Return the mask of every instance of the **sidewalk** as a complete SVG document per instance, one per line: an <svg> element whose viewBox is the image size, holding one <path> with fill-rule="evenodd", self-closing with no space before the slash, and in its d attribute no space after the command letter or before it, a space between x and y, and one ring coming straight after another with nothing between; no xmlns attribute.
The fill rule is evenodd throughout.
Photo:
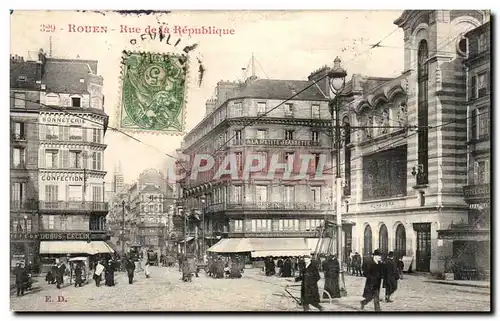
<svg viewBox="0 0 500 321"><path fill-rule="evenodd" d="M443 284L459 286L463 286L479 288L485 288L490 289L491 285L489 281L479 281L459 280L449 280L451 281L445 280L432 280L431 279L423 281L429 283Z"/></svg>

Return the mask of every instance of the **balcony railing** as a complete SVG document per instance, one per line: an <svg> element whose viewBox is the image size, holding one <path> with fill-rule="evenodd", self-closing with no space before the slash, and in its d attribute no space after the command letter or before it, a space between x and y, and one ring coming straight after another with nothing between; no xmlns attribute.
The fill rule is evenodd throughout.
<svg viewBox="0 0 500 321"><path fill-rule="evenodd" d="M490 198L490 184L480 184L476 185L468 185L463 187L464 198L468 199L473 198Z"/></svg>
<svg viewBox="0 0 500 321"><path fill-rule="evenodd" d="M23 161L22 161L18 163L13 163L12 166L13 169L25 169L26 167L26 163Z"/></svg>
<svg viewBox="0 0 500 321"><path fill-rule="evenodd" d="M22 141L26 140L26 138L24 134L17 133L13 133L12 136L11 135L13 141Z"/></svg>
<svg viewBox="0 0 500 321"><path fill-rule="evenodd" d="M36 210L38 207L37 201L35 200L28 200L26 201L11 201L10 204L11 211L14 210Z"/></svg>
<svg viewBox="0 0 500 321"><path fill-rule="evenodd" d="M90 202L66 201L39 201L39 210L62 210L85 211L108 211L108 203L104 202L94 202L88 201Z"/></svg>
<svg viewBox="0 0 500 321"><path fill-rule="evenodd" d="M231 202L225 203L211 204L205 207L205 212L208 213L218 212L226 210L236 209L251 210L317 210L321 211L325 210L329 210L331 207L330 203L299 202Z"/></svg>

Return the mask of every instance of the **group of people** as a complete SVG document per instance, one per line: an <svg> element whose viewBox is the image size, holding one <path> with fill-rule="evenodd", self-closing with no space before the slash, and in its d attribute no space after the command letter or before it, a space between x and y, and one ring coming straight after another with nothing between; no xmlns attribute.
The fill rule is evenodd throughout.
<svg viewBox="0 0 500 321"><path fill-rule="evenodd" d="M264 262L264 268L266 276L271 276L276 275L280 277L294 277L297 270L300 270L300 266L303 265L303 258L291 257L278 258L276 262L273 257L268 257ZM276 268L278 268L278 272L276 272Z"/></svg>
<svg viewBox="0 0 500 321"><path fill-rule="evenodd" d="M228 257L217 256L208 258L207 271L207 275L217 279L228 278L234 279L241 278L244 270L244 266L243 262L240 258L236 257L232 258Z"/></svg>
<svg viewBox="0 0 500 321"><path fill-rule="evenodd" d="M375 311L380 311L380 293L381 285L385 290L385 302L391 302L391 296L397 289L398 281L401 277L401 270L399 262L394 258L394 254L392 251L388 253L387 257L383 260L379 250L375 250L370 258L363 261L363 273L366 279L365 285L363 293L364 300L361 301L361 310L363 310L366 305L372 301L374 302L374 307Z"/></svg>
<svg viewBox="0 0 500 321"><path fill-rule="evenodd" d="M50 270L47 272L45 280L49 283L47 284L55 284L58 289L64 284L64 276L66 272L66 265L58 259L57 258L55 264L51 266Z"/></svg>

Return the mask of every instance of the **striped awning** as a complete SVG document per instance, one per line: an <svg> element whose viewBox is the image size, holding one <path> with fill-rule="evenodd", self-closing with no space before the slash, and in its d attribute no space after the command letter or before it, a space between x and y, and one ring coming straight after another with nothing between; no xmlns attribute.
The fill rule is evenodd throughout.
<svg viewBox="0 0 500 321"><path fill-rule="evenodd" d="M265 257L272 256L276 257L295 256L306 256L310 255L311 251L308 246L304 238L251 238L249 240L252 247L251 257Z"/></svg>
<svg viewBox="0 0 500 321"><path fill-rule="evenodd" d="M84 254L93 255L101 253L114 253L114 251L106 242L102 241L89 241L91 242L83 241L40 241L40 254Z"/></svg>
<svg viewBox="0 0 500 321"><path fill-rule="evenodd" d="M211 247L207 250L208 252L221 253L235 253L250 252L252 248L248 238L228 238L221 240L216 244Z"/></svg>

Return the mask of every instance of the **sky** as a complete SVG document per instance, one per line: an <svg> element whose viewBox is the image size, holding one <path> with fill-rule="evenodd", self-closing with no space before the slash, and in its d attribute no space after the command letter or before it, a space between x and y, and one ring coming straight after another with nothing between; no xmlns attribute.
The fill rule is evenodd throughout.
<svg viewBox="0 0 500 321"><path fill-rule="evenodd" d="M110 127L117 127L117 111L120 106L120 91L121 53L125 50L179 53L186 45L198 44L195 50L190 52L189 75L186 110L186 128L189 132L205 115L205 101L213 96L217 81L237 81L243 78L242 68L247 67L253 53L256 60L255 74L260 78L306 80L310 73L324 65L332 65L336 56L340 57L349 79L353 73L383 77L398 76L403 70L403 32L392 22L401 15L401 10L391 11L230 11L179 11L167 14L137 15L124 15L113 12L39 11L15 11L11 16L11 53L26 57L33 55L41 48L46 52L51 52L53 58L98 60L98 74L104 77L105 112L110 116ZM126 184L133 182L143 170L151 168L162 169L172 159L167 155L174 155L182 140L182 136L144 133L131 133L140 143L119 132L108 130L105 136L107 147L104 158L107 183L112 180L112 173L120 161ZM234 34L220 35L172 35L171 43L181 40L177 48L157 40L148 39L142 40L140 35L147 26L157 27L161 25L174 28L210 26L222 29L234 29ZM74 26L99 26L107 28L108 33L86 33L72 32ZM120 33L122 25L132 29L141 28L140 33ZM198 59L205 69L202 81L199 86ZM370 49L371 45L381 41L385 48Z"/></svg>

